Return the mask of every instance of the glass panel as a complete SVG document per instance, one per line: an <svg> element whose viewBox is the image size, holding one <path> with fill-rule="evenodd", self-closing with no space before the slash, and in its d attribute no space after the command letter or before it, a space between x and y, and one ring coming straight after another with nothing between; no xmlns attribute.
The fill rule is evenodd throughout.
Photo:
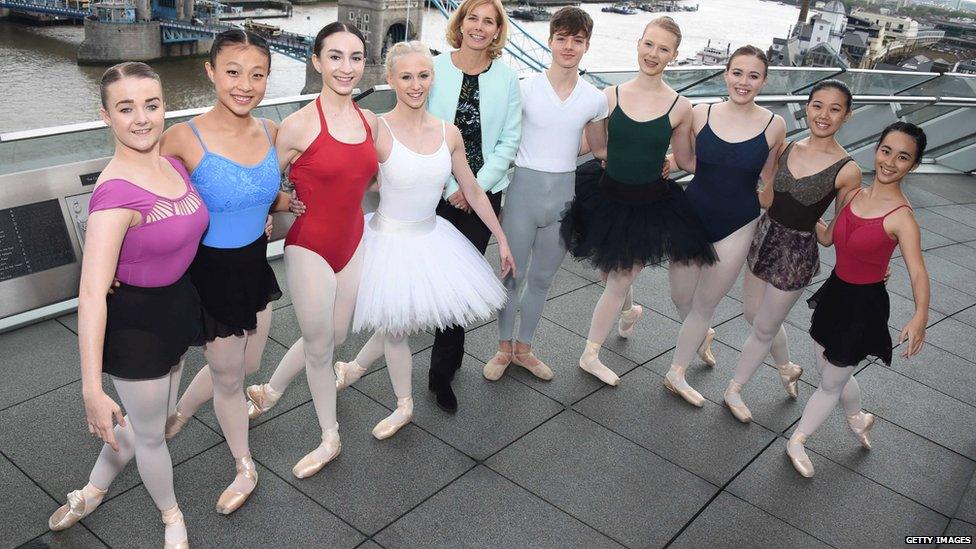
<svg viewBox="0 0 976 549"><path fill-rule="evenodd" d="M896 72L889 72L850 70L835 77L848 85L854 95L891 95L919 84L936 76L930 73ZM911 95L927 95L922 93L907 93Z"/></svg>
<svg viewBox="0 0 976 549"><path fill-rule="evenodd" d="M955 74L945 74L935 79L916 86L898 95L914 95L944 97L976 97L976 75L970 76Z"/></svg>
<svg viewBox="0 0 976 549"><path fill-rule="evenodd" d="M98 128L74 133L28 139L4 143L0 143L0 174L6 174L110 156L114 153L114 140L108 128Z"/></svg>
<svg viewBox="0 0 976 549"><path fill-rule="evenodd" d="M700 81L722 73L722 69L710 68L705 69L703 68L694 69L681 67L683 68L671 68L667 69L664 75L664 81L674 89L685 95L685 89L693 86Z"/></svg>
<svg viewBox="0 0 976 549"><path fill-rule="evenodd" d="M797 93L804 94L803 90L808 88L818 81L832 77L842 71L834 68L815 68L794 70L771 67L769 71L767 83L760 94L767 95L784 95Z"/></svg>
<svg viewBox="0 0 976 549"><path fill-rule="evenodd" d="M942 115L954 111L960 107L948 106L928 106L910 113L902 117L902 120L918 125Z"/></svg>
<svg viewBox="0 0 976 549"><path fill-rule="evenodd" d="M396 104L396 97L394 91L387 89L382 90L375 90L356 102L362 108L366 108L377 114L381 114L391 111Z"/></svg>
<svg viewBox="0 0 976 549"><path fill-rule="evenodd" d="M636 71L625 71L603 72L589 72L582 74L583 78L587 80L595 86L600 89L623 83L635 76Z"/></svg>
<svg viewBox="0 0 976 549"><path fill-rule="evenodd" d="M925 157L938 157L947 154L976 143L976 132L964 138L932 149L926 150Z"/></svg>

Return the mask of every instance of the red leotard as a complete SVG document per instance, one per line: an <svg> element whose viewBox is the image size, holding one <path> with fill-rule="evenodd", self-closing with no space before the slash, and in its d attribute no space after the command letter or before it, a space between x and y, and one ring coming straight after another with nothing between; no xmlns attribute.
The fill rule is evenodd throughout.
<svg viewBox="0 0 976 549"><path fill-rule="evenodd" d="M289 177L307 210L295 220L286 237L285 245L297 245L317 253L337 272L341 271L353 256L362 238L364 218L361 203L368 184L378 170L378 161L369 125L359 108L354 104L366 130L366 140L352 145L336 140L329 132L319 99L315 101L320 121L320 133L304 152L292 164Z"/></svg>
<svg viewBox="0 0 976 549"><path fill-rule="evenodd" d="M883 281L893 252L897 243L888 236L883 226L884 219L901 208L910 206L903 204L880 217L870 218L861 218L851 211L852 198L840 213L833 229L833 237L836 248L836 261L835 272L840 279L851 284L871 284Z"/></svg>

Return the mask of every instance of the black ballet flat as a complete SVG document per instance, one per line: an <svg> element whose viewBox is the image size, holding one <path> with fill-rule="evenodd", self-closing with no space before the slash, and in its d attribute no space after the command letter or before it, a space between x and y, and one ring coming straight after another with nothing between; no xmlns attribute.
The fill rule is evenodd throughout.
<svg viewBox="0 0 976 549"><path fill-rule="evenodd" d="M442 410L451 414L456 413L458 406L458 402L455 394L452 389L450 381L446 381L431 377L428 384L429 390L435 393L435 400L438 407Z"/></svg>

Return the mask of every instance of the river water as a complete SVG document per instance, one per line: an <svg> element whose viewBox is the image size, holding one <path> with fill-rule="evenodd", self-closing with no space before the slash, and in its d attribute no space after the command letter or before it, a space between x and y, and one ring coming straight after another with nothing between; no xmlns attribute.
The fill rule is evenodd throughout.
<svg viewBox="0 0 976 549"><path fill-rule="evenodd" d="M34 27L0 20L0 132L37 128L97 119L98 99L97 81L105 67L78 66L75 62L77 46L82 42L84 32L81 26ZM797 17L798 9L794 6L759 0L699 0L700 9L696 12L678 12L670 14L680 25L684 35L679 58L691 57L711 39L731 43L733 48L749 43L765 50L776 36L783 36ZM584 69L636 67L636 42L646 22L656 15L642 12L632 16L602 13L600 4L583 4L583 8L594 18L595 26L591 47L583 62ZM158 61L152 64L162 75L168 109L177 109L206 106L212 102L212 89L205 75L202 58ZM332 3L310 5L295 5L292 18L266 20L289 31L313 35L324 25L336 19L337 7ZM305 64L274 53L267 97L272 98L299 94L305 79ZM431 47L441 50L449 49L444 39L445 20L437 11L427 10L421 36ZM520 23L532 34L544 42L548 34L548 22Z"/></svg>

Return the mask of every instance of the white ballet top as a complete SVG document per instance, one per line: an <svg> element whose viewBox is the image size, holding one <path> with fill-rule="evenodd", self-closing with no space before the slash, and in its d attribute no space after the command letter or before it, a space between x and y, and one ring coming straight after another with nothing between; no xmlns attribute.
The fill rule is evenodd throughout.
<svg viewBox="0 0 976 549"><path fill-rule="evenodd" d="M582 78L578 79L575 87L565 101L561 101L552 86L545 72L521 80L522 110L522 136L515 162L515 166L553 173L575 172L583 130L587 123L608 117L608 105L604 93Z"/></svg>
<svg viewBox="0 0 976 549"><path fill-rule="evenodd" d="M412 222L425 220L434 215L442 193L452 172L452 162L450 152L446 142L446 123L442 121L442 144L433 154L420 154L408 148L398 140L384 117L379 117L390 133L392 140L392 147L389 157L383 162L379 162L379 191L380 199L377 211L386 218L399 221Z"/></svg>

